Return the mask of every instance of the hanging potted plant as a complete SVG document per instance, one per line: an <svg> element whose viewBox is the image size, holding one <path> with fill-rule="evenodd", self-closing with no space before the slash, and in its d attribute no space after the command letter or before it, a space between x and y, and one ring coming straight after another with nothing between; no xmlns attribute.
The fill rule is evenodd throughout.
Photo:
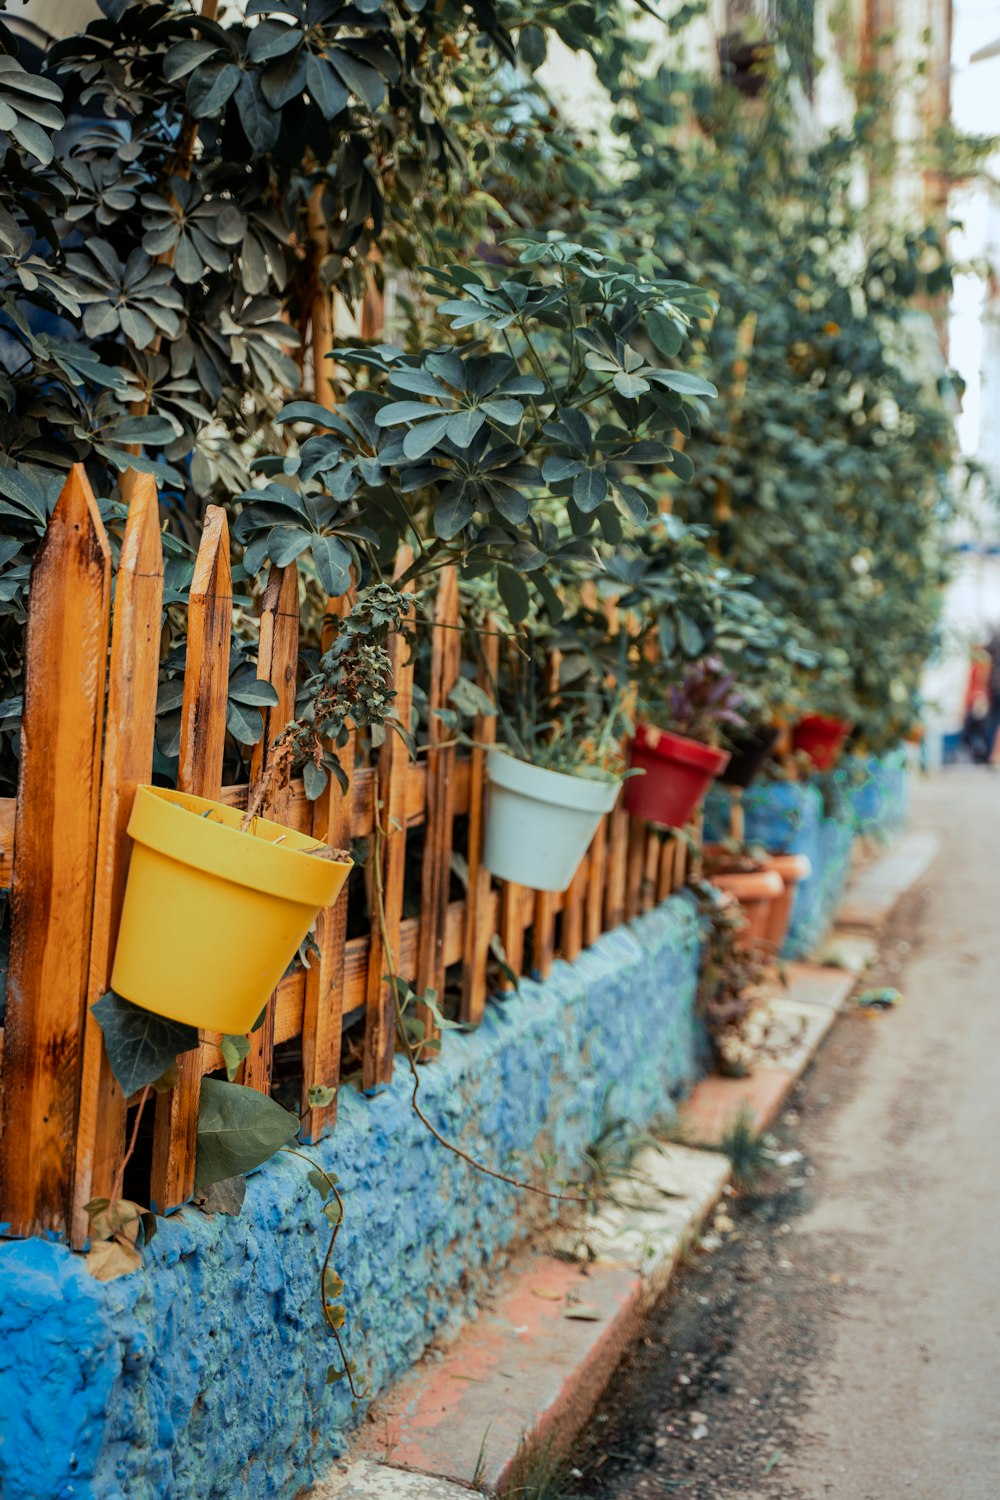
<svg viewBox="0 0 1000 1500"><path fill-rule="evenodd" d="M648 718L640 719L629 750L629 768L632 773L626 791L626 806L631 815L670 827L682 827L690 822L713 780L724 770L731 756L716 745L723 725L742 726L744 722L738 710L743 700L732 674L726 672L720 659L711 655L689 666L681 682L669 688L663 717L669 729Z"/></svg>
<svg viewBox="0 0 1000 1500"><path fill-rule="evenodd" d="M733 731L729 737L731 749L729 761L717 778L723 785L741 791L748 789L761 773L778 740L779 730L772 722L760 720L753 722L747 721L743 729Z"/></svg>
<svg viewBox="0 0 1000 1500"><path fill-rule="evenodd" d="M138 787L128 828L133 844L112 978L115 993L156 1014L209 1031L239 1035L248 1032L321 910L336 901L353 866L350 855L261 816L261 810L301 767L308 798L318 798L332 773L348 786L335 751L346 742L350 721L359 726L389 723L392 701L385 638L402 624L409 600L385 584L369 589L337 625L333 641L302 690L300 716L282 729L271 745L265 771L253 788L246 811L174 790L151 786Z"/></svg>
<svg viewBox="0 0 1000 1500"><path fill-rule="evenodd" d="M795 751L804 753L817 771L824 772L833 769L854 726L850 720L827 714L809 713L799 719L793 730L793 747Z"/></svg>
<svg viewBox="0 0 1000 1500"><path fill-rule="evenodd" d="M625 770L621 743L630 727L624 713L624 691L607 684L586 658L577 656L556 662L560 675L552 690L539 693L533 662L518 658L501 698L508 701L499 711L505 745L491 747L487 759L489 790L483 857L486 866L496 877L538 890L560 892L567 890L603 816L615 806Z"/></svg>

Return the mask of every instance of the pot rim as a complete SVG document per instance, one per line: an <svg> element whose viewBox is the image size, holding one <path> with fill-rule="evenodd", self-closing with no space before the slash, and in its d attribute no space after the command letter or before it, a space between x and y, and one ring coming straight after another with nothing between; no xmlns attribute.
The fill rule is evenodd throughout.
<svg viewBox="0 0 1000 1500"><path fill-rule="evenodd" d="M712 776L717 776L729 763L731 756L729 752L651 724L641 720L636 726L634 744L667 762L674 761Z"/></svg>
<svg viewBox="0 0 1000 1500"><path fill-rule="evenodd" d="M504 747L492 746L487 755L487 771L491 782L506 790L541 803L552 803L584 813L607 812L614 808L623 778L607 779L589 778L553 770L519 758Z"/></svg>
<svg viewBox="0 0 1000 1500"><path fill-rule="evenodd" d="M778 871L772 868L753 872L718 873L709 877L710 882L722 890L728 891L742 901L772 899L781 895L784 888L784 883Z"/></svg>
<svg viewBox="0 0 1000 1500"><path fill-rule="evenodd" d="M220 802L171 789L142 784L137 787L127 833L136 843L176 862L229 882L320 910L331 902L330 889L340 884L340 871L353 868L353 861L333 861L310 859L306 851L324 847L318 840L261 816L255 820L253 833L240 831L241 810ZM219 815L213 819L201 815L209 810ZM186 812L186 817L175 817L175 808ZM274 844L280 836L283 845Z"/></svg>

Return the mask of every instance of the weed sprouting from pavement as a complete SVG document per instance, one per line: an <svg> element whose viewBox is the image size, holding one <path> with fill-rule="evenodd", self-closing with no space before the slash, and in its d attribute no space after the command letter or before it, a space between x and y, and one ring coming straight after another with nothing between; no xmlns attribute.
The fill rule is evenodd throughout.
<svg viewBox="0 0 1000 1500"><path fill-rule="evenodd" d="M762 1136L758 1132L752 1110L745 1105L728 1124L722 1136L719 1147L720 1151L729 1158L732 1169L733 1185L741 1191L754 1192L760 1187L767 1169L767 1147Z"/></svg>
<svg viewBox="0 0 1000 1500"><path fill-rule="evenodd" d="M507 1478L501 1488L499 1500L572 1500L574 1489L566 1460L560 1452L554 1448L551 1440L543 1442L525 1435L521 1439Z"/></svg>

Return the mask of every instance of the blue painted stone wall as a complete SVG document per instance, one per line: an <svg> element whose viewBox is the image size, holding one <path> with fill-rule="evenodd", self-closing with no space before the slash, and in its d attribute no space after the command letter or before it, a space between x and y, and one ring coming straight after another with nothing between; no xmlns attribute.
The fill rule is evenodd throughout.
<svg viewBox="0 0 1000 1500"><path fill-rule="evenodd" d="M859 834L885 840L893 836L905 820L908 807L908 781L906 751L901 747L880 757L847 757L836 774L848 802Z"/></svg>
<svg viewBox="0 0 1000 1500"><path fill-rule="evenodd" d="M4 1500L224 1500L295 1496L341 1449L353 1419L345 1386L323 1386L331 1349L322 1333L315 1287L327 1228L303 1162L285 1155L252 1176L241 1216L209 1218L192 1209L162 1223L140 1272L102 1286L64 1246L38 1240L0 1245L0 1493ZM607 1113L643 1124L668 1114L702 1069L705 1045L693 1012L701 934L694 906L682 895L600 941L571 966L560 963L547 983L524 982L520 994L491 1008L476 1033L446 1035L440 1060L422 1071L421 1104L440 1129L487 1163L553 1186L573 1171ZM347 1282L345 1335L351 1352L376 1393L408 1368L432 1340L455 1331L495 1280L517 1240L554 1208L468 1168L436 1143L412 1114L405 1068L390 1089L373 1100L343 1089L336 1131L314 1154L341 1178L348 1207L334 1262ZM556 1167L540 1166L542 1153L556 1157Z"/></svg>
<svg viewBox="0 0 1000 1500"><path fill-rule="evenodd" d="M855 758L841 766L825 789L820 778L805 782L756 782L743 795L746 840L774 851L806 854L812 863L812 875L798 886L783 956L792 959L805 958L818 946L834 917L850 870L852 844L858 833L888 839L904 823L908 802L908 783L905 751L899 748L882 757ZM729 833L730 801L728 794L715 788L706 801L705 833L709 841L725 838Z"/></svg>

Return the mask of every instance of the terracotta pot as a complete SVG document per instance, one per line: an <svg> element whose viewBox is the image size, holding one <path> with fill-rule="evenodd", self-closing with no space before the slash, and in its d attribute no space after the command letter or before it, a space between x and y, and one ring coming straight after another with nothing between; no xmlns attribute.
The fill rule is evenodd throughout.
<svg viewBox="0 0 1000 1500"><path fill-rule="evenodd" d="M852 727L850 721L818 714L811 714L801 717L793 732L793 746L796 751L805 751L818 771L829 771L835 764Z"/></svg>
<svg viewBox="0 0 1000 1500"><path fill-rule="evenodd" d="M781 898L784 888L781 877L775 869L768 868L760 871L724 873L713 874L710 878L712 884L736 897L747 919L748 926L742 936L744 942L766 939L773 903Z"/></svg>
<svg viewBox="0 0 1000 1500"><path fill-rule="evenodd" d="M723 784L746 790L753 782L762 769L778 738L778 728L770 724L754 732L736 744L729 763L719 775L718 780Z"/></svg>
<svg viewBox="0 0 1000 1500"><path fill-rule="evenodd" d="M812 866L808 856L801 854L777 854L769 856L768 867L779 874L783 883L783 893L772 902L765 936L776 952L780 952L788 932L798 884L809 877L812 871Z"/></svg>
<svg viewBox="0 0 1000 1500"><path fill-rule="evenodd" d="M640 723L630 747L629 767L644 774L630 776L625 783L625 807L631 815L668 827L683 828L690 822L712 782L727 765L730 754L689 738Z"/></svg>

